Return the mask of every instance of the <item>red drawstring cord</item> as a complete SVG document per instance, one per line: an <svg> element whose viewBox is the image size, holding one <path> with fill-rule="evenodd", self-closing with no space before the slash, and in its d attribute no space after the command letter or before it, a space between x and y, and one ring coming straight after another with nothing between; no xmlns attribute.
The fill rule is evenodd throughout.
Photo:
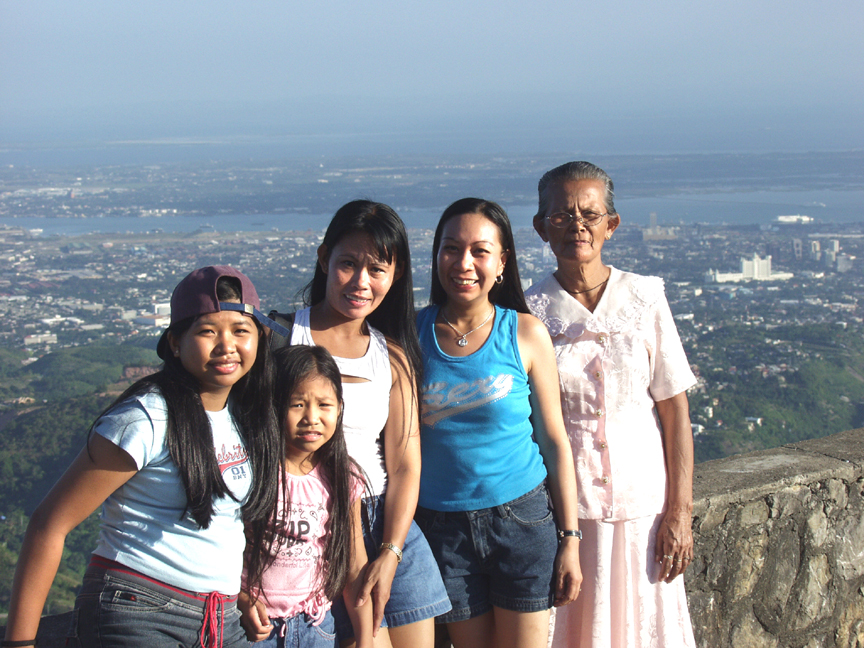
<svg viewBox="0 0 864 648"><path fill-rule="evenodd" d="M204 617L200 638L200 642L203 648L222 648L224 637L224 602L231 597L216 592L212 592L206 597ZM214 642L218 634L218 644ZM208 638L211 643L207 643Z"/></svg>

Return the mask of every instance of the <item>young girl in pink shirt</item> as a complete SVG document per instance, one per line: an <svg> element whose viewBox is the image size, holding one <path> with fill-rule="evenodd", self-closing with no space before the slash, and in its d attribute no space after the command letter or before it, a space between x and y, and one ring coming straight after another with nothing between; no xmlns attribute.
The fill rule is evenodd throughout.
<svg viewBox="0 0 864 648"><path fill-rule="evenodd" d="M355 606L361 572L367 561L363 543L361 521L362 472L347 453L342 424L342 387L340 371L328 351L322 347L293 346L277 349L274 406L283 431L284 464L279 480L279 495L272 519L248 525L243 592L238 603L248 639L268 648L312 648L336 646L334 621L330 609L334 598L343 593L359 647L372 646L372 605Z"/></svg>

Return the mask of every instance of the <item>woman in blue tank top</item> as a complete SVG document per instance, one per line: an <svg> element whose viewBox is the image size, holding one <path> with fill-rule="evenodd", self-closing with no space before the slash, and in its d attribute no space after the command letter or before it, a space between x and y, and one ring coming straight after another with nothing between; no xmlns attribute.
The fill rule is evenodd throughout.
<svg viewBox="0 0 864 648"><path fill-rule="evenodd" d="M436 620L446 624L455 648L479 647L546 648L550 607L571 603L578 595L581 580L575 470L562 419L555 356L545 325L529 314L520 283L511 228L505 211L493 202L468 197L449 206L440 219L433 242L431 306L419 313L418 324L423 360L421 439L423 461L417 518L437 559L454 609Z"/></svg>

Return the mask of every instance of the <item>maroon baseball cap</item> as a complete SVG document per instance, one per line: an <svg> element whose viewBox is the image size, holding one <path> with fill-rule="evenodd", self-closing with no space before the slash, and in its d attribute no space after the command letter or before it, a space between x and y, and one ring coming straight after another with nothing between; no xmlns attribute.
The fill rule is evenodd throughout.
<svg viewBox="0 0 864 648"><path fill-rule="evenodd" d="M187 319L225 310L233 310L247 313L263 324L272 328L275 323L260 312L260 301L254 286L247 276L231 266L207 266L196 270L185 277L174 289L171 300L171 313L170 326ZM223 277L230 277L239 280L241 292L241 303L219 302L216 289L218 280ZM168 354L167 329L162 335L157 346L157 353L164 361Z"/></svg>

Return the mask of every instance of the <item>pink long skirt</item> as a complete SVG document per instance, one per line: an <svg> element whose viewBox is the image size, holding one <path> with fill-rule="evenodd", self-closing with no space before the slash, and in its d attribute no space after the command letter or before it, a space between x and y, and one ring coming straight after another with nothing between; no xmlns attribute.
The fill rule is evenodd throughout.
<svg viewBox="0 0 864 648"><path fill-rule="evenodd" d="M696 648L687 605L683 578L679 576L671 583L658 582L660 566L654 559L655 539L662 515L621 522L605 522L597 520L579 520L583 536L580 548L580 559L583 576L582 590L577 601L567 606L555 609L551 621L550 645L554 648Z"/></svg>

